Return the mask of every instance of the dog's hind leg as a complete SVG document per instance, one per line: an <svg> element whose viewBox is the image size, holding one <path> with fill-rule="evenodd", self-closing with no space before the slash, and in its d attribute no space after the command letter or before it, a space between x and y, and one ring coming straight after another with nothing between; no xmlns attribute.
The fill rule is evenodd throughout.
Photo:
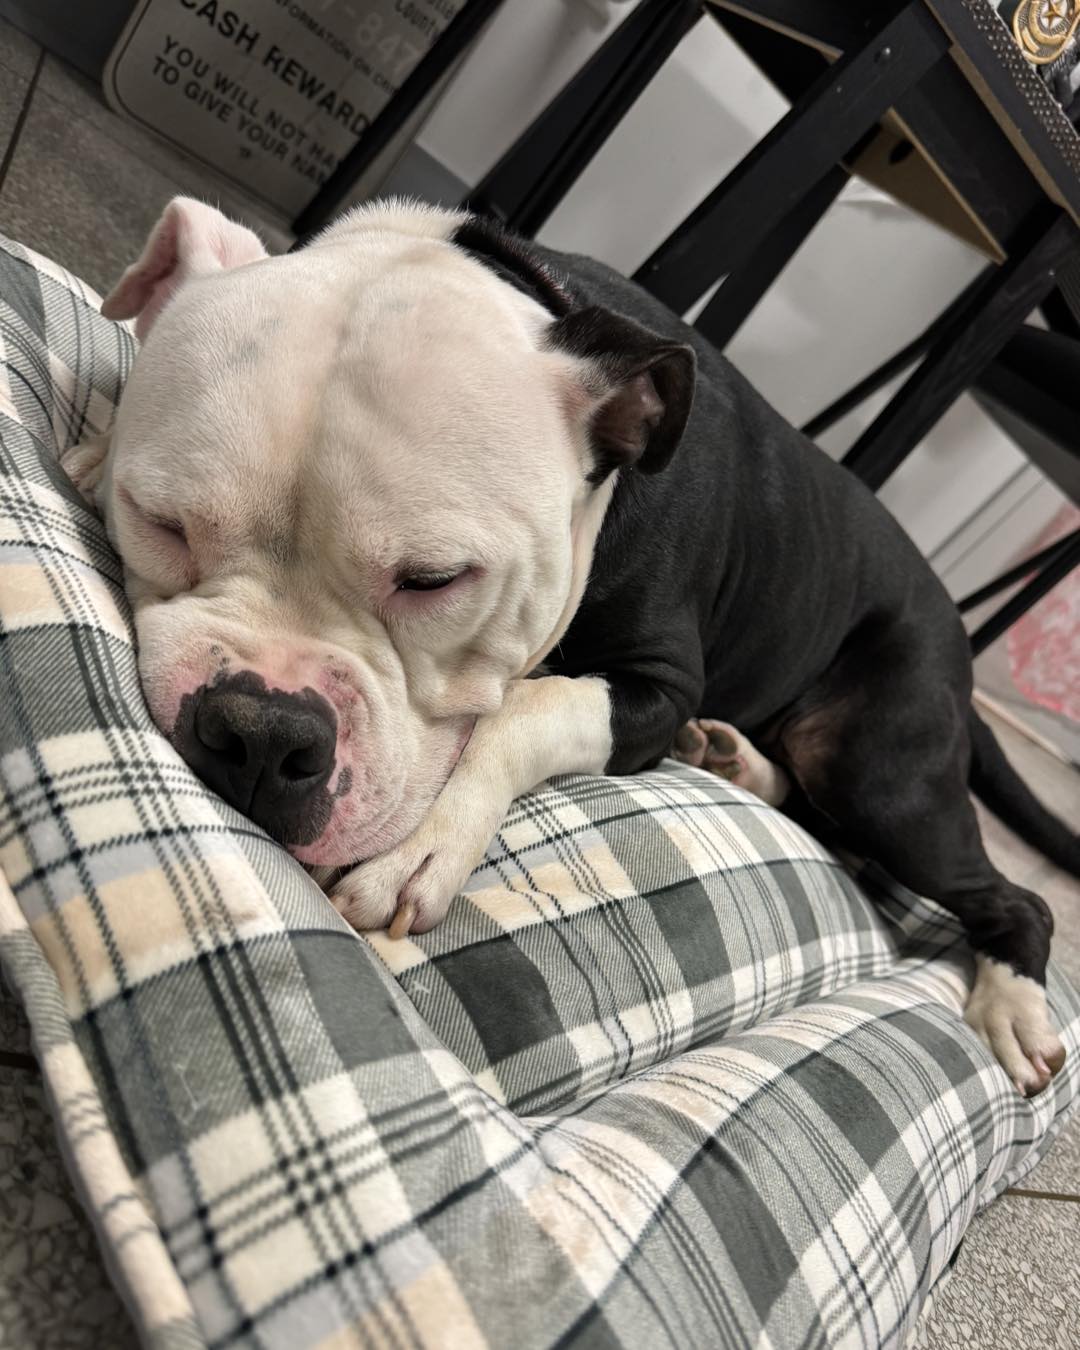
<svg viewBox="0 0 1080 1350"><path fill-rule="evenodd" d="M712 719L696 718L686 723L677 734L672 751L673 758L697 767L701 767L749 791L771 805L779 806L786 800L791 788L790 779L780 766L767 758L732 725Z"/></svg>
<svg viewBox="0 0 1080 1350"><path fill-rule="evenodd" d="M1063 1063L1066 1051L1050 1023L1045 996L1045 973L1054 921L1042 898L1002 877L986 856L968 789L970 750L965 684L928 650L920 651L919 634L897 628L851 644L809 697L785 721L779 735L781 757L814 808L828 817L847 847L880 863L898 882L946 907L962 921L977 958L977 976L965 1015L1024 1096L1040 1092Z"/></svg>

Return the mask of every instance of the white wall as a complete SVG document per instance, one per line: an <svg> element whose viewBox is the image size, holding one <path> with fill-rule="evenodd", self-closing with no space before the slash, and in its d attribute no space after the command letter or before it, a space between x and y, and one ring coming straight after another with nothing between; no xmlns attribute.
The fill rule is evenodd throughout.
<svg viewBox="0 0 1080 1350"><path fill-rule="evenodd" d="M799 424L915 335L984 264L975 252L867 186L851 184L728 348L731 359L790 420ZM787 105L710 19L703 19L682 43L547 224L540 238L553 246L591 253L624 271L632 270L783 114ZM469 184L475 183L632 6L612 4L601 19L586 0L508 0L421 135L421 145ZM881 497L930 556L1025 464L1023 456L970 399L962 399L884 488ZM831 453L840 454L885 400L883 396L848 418L824 440Z"/></svg>

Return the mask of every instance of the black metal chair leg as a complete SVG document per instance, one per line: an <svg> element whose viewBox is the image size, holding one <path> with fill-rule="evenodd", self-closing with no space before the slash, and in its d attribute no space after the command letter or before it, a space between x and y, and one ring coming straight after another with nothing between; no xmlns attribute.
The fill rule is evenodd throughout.
<svg viewBox="0 0 1080 1350"><path fill-rule="evenodd" d="M1034 573L1038 573L1049 563L1080 539L1080 528L1011 568L957 602L957 608L961 614L967 613L1006 589Z"/></svg>
<svg viewBox="0 0 1080 1350"><path fill-rule="evenodd" d="M997 265L991 265L968 284L953 303L920 334L812 418L799 429L812 440L833 425L895 377L913 365L930 347L952 318L957 306L963 304L984 280L997 272Z"/></svg>
<svg viewBox="0 0 1080 1350"><path fill-rule="evenodd" d="M717 347L723 349L752 312L764 294L832 204L848 180L848 174L841 165L833 167L782 222L763 239L746 264L727 277L696 321L695 327Z"/></svg>
<svg viewBox="0 0 1080 1350"><path fill-rule="evenodd" d="M978 374L971 391L980 405L1033 464L1070 499L1080 501L1080 340L1056 331L1047 331L1026 323L1019 326L997 356Z"/></svg>
<svg viewBox="0 0 1080 1350"><path fill-rule="evenodd" d="M682 38L703 14L701 0L644 0L611 35L570 82L534 120L463 203L471 210L492 216L523 235L532 235L541 227Z"/></svg>
<svg viewBox="0 0 1080 1350"><path fill-rule="evenodd" d="M1033 580L973 632L970 638L972 653L977 656L984 650L1076 567L1080 566L1080 530L1070 536L1071 542L1048 562Z"/></svg>
<svg viewBox="0 0 1080 1350"><path fill-rule="evenodd" d="M296 240L293 249L301 247L311 235L323 228L337 213L353 186L393 139L438 81L476 38L504 0L467 0L357 142L341 161L292 225Z"/></svg>
<svg viewBox="0 0 1080 1350"><path fill-rule="evenodd" d="M720 274L734 271L755 248L910 87L947 52L948 38L920 0L905 6L878 30L869 42L846 53L824 72L781 120L646 261L633 278L678 312L685 312Z"/></svg>
<svg viewBox="0 0 1080 1350"><path fill-rule="evenodd" d="M1054 288L1039 307L1042 315L1051 331L1064 334L1076 339L1080 339L1080 325L1060 288Z"/></svg>
<svg viewBox="0 0 1080 1350"><path fill-rule="evenodd" d="M1054 284L1054 270L1076 250L1080 237L1074 224L1064 213L1054 212L1048 225L1043 219L1033 229L1027 246L999 267L986 274L947 311L948 317L920 365L841 461L876 492L992 358Z"/></svg>

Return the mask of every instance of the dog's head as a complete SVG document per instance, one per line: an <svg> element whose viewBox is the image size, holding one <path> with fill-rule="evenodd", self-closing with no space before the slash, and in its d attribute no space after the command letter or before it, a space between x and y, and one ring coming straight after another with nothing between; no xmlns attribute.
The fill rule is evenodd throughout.
<svg viewBox="0 0 1080 1350"><path fill-rule="evenodd" d="M563 634L581 598L616 470L633 464L647 473L663 466L680 437L692 397L693 355L608 312L579 309L518 243L463 216L394 204L358 210L300 252L270 259L255 236L199 202L176 199L102 308L109 317L134 317L142 346L108 441L68 457L74 478L95 499L123 561L136 620L140 673L153 718L203 779L308 863L343 865L390 848L417 825L449 776L477 718L498 709L508 682L533 670Z"/></svg>

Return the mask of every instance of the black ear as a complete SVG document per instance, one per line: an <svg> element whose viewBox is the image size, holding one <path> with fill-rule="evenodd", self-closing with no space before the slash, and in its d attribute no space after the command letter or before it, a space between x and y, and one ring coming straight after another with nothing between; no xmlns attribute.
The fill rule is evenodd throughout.
<svg viewBox="0 0 1080 1350"><path fill-rule="evenodd" d="M548 333L548 345L583 359L582 385L587 397L587 420L596 463L589 480L599 483L615 469L635 465L645 473L656 473L666 466L682 438L692 405L697 361L691 346L674 343L622 316L597 306L568 313L553 323Z"/></svg>
<svg viewBox="0 0 1080 1350"><path fill-rule="evenodd" d="M527 241L513 234L494 221L480 216L468 216L451 236L452 242L490 270L501 279L536 301L556 317L566 315L573 306L572 299L554 272L536 257Z"/></svg>

